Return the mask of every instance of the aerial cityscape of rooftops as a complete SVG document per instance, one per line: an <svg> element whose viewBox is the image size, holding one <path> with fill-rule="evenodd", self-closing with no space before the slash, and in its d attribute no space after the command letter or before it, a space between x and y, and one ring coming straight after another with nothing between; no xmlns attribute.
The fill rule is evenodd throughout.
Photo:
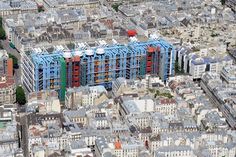
<svg viewBox="0 0 236 157"><path fill-rule="evenodd" d="M0 0L0 157L236 157L236 0Z"/></svg>

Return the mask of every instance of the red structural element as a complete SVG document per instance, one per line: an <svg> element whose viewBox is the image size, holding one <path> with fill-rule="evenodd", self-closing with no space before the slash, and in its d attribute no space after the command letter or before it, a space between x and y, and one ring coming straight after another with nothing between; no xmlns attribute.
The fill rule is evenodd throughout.
<svg viewBox="0 0 236 157"><path fill-rule="evenodd" d="M157 48L149 46L147 49L147 50L149 53L153 53L157 50L155 49Z"/></svg>
<svg viewBox="0 0 236 157"><path fill-rule="evenodd" d="M121 142L119 140L114 143L115 147L115 149L121 149L122 147L121 146Z"/></svg>
<svg viewBox="0 0 236 157"><path fill-rule="evenodd" d="M75 75L79 75L79 69L77 67L74 67L73 71L74 70L73 74Z"/></svg>
<svg viewBox="0 0 236 157"><path fill-rule="evenodd" d="M68 87L70 83L71 86L72 87L79 87L80 85L80 71L79 73L80 69L80 57L78 56L77 56L70 58L66 58L67 66L66 65L67 71L67 85ZM71 76L68 76L69 72L70 71L72 72ZM72 82L69 83L69 81L70 81Z"/></svg>
<svg viewBox="0 0 236 157"><path fill-rule="evenodd" d="M146 149L149 149L149 144L147 140L146 139L145 144Z"/></svg>
<svg viewBox="0 0 236 157"><path fill-rule="evenodd" d="M73 72L72 77L73 75L72 80L72 86L75 87L79 87L80 85L80 76L79 69L80 71L80 66L79 61L80 63L80 58L79 57L75 57L74 59Z"/></svg>
<svg viewBox="0 0 236 157"><path fill-rule="evenodd" d="M80 61L80 57L79 56L75 56L74 59L74 61Z"/></svg>
<svg viewBox="0 0 236 157"><path fill-rule="evenodd" d="M147 58L148 61L152 60L152 56L150 55L148 55Z"/></svg>
<svg viewBox="0 0 236 157"><path fill-rule="evenodd" d="M128 30L127 33L129 37L133 37L133 36L137 35L137 31L135 30Z"/></svg>
<svg viewBox="0 0 236 157"><path fill-rule="evenodd" d="M156 49L155 47L149 46L147 47L146 62L146 73L148 74L152 73L153 58L153 54L155 53Z"/></svg>
<svg viewBox="0 0 236 157"><path fill-rule="evenodd" d="M159 56L160 52L160 48L159 46L155 47L150 45L150 46L147 47L146 62L146 72L147 74L151 74L157 71L158 68L159 58L157 62L155 60L157 59L154 59L154 56L157 55ZM152 64L156 64L155 66Z"/></svg>
<svg viewBox="0 0 236 157"><path fill-rule="evenodd" d="M147 61L147 67L150 67L152 65L152 61Z"/></svg>
<svg viewBox="0 0 236 157"><path fill-rule="evenodd" d="M147 73L151 73L152 68L151 67L147 67L146 69Z"/></svg>
<svg viewBox="0 0 236 157"><path fill-rule="evenodd" d="M79 81L79 78L77 77L72 80L74 81ZM76 83L73 84L76 86Z"/></svg>

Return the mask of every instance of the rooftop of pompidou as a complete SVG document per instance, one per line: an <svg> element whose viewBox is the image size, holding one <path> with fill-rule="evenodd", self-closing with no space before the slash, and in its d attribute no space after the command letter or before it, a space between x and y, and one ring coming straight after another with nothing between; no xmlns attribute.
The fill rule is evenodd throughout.
<svg viewBox="0 0 236 157"><path fill-rule="evenodd" d="M32 64L28 68L28 72L33 71L34 73L31 82L35 82L35 84L31 91L37 91L47 89L62 89L62 84L66 87L77 87L81 85L103 85L108 89L112 87L112 80L113 80L119 77L123 77L127 79L134 79L142 77L148 74L155 74L160 76L164 82L170 76L174 74L174 53L175 51L172 45L162 39L150 39L146 41L139 42L133 37L130 43L124 44L120 44L116 42L112 44L108 44L104 41L97 42L97 46L90 46L86 43L78 43L68 46L55 46L51 48L35 48L30 52L26 52L24 56L28 58Z"/></svg>

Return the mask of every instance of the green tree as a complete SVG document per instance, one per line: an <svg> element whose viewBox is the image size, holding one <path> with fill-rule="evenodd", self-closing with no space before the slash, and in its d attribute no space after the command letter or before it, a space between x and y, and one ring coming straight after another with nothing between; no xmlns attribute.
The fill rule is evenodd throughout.
<svg viewBox="0 0 236 157"><path fill-rule="evenodd" d="M0 38L1 40L5 40L6 39L6 35L5 31L1 25L0 27Z"/></svg>
<svg viewBox="0 0 236 157"><path fill-rule="evenodd" d="M160 91L158 90L156 90L156 92L154 96L156 98L158 96L160 96Z"/></svg>
<svg viewBox="0 0 236 157"><path fill-rule="evenodd" d="M2 51L3 47L2 43L0 43L0 44L0 48Z"/></svg>
<svg viewBox="0 0 236 157"><path fill-rule="evenodd" d="M16 89L16 102L21 105L24 105L26 103L26 99L24 89L20 86L19 85Z"/></svg>
<svg viewBox="0 0 236 157"><path fill-rule="evenodd" d="M5 40L6 39L6 35L5 31L2 26L2 17L0 17L0 38L1 40Z"/></svg>
<svg viewBox="0 0 236 157"><path fill-rule="evenodd" d="M116 3L112 5L112 8L117 12L118 12L118 8L121 4L122 6L122 3Z"/></svg>
<svg viewBox="0 0 236 157"><path fill-rule="evenodd" d="M157 93L155 93L154 96L155 99L157 97Z"/></svg>
<svg viewBox="0 0 236 157"><path fill-rule="evenodd" d="M155 92L154 89L149 89L148 88L149 92L154 93Z"/></svg>
<svg viewBox="0 0 236 157"><path fill-rule="evenodd" d="M165 97L170 99L174 97L169 93L162 93L161 96Z"/></svg>
<svg viewBox="0 0 236 157"><path fill-rule="evenodd" d="M224 5L225 5L226 0L225 2L225 0L221 0L221 4Z"/></svg>
<svg viewBox="0 0 236 157"><path fill-rule="evenodd" d="M178 73L179 71L179 66L177 60L175 63L175 72Z"/></svg>
<svg viewBox="0 0 236 157"><path fill-rule="evenodd" d="M43 7L38 7L38 12L44 12L45 11Z"/></svg>
<svg viewBox="0 0 236 157"><path fill-rule="evenodd" d="M2 17L0 17L0 26L2 26Z"/></svg>
<svg viewBox="0 0 236 157"><path fill-rule="evenodd" d="M175 73L178 74L184 74L184 70L182 69L181 68L176 60L175 65Z"/></svg>

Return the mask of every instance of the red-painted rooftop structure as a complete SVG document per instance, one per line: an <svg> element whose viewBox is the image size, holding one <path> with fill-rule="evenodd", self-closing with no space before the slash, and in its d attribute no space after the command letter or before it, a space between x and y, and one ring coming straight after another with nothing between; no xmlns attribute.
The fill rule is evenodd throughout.
<svg viewBox="0 0 236 157"><path fill-rule="evenodd" d="M137 31L135 30L128 30L127 33L129 37L133 37L133 36L137 35Z"/></svg>

